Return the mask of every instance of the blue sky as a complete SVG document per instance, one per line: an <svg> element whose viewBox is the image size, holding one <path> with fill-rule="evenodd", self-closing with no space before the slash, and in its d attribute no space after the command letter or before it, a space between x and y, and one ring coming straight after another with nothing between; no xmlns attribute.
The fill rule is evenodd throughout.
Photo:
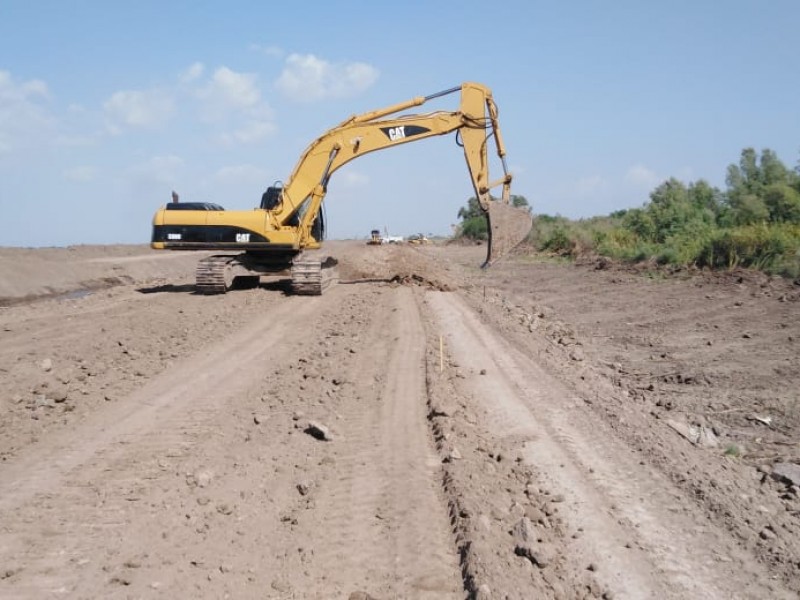
<svg viewBox="0 0 800 600"><path fill-rule="evenodd" d="M306 145L344 118L476 80L493 89L514 181L511 192L526 196L537 212L581 218L644 204L652 187L671 175L687 181L703 178L723 188L725 168L747 146L774 149L786 164L794 167L800 157L800 3L795 0L662 2L622 1L546 2L346 2L74 2L0 0L0 246L55 246L85 243L141 243L149 241L151 214L177 190L184 201L212 201L231 209L252 209L268 184L287 178ZM349 163L332 177L326 203L331 238L364 237L375 226L392 234L447 233L472 191L461 151L450 134L385 150ZM459 97L452 95L417 109L456 110Z"/></svg>

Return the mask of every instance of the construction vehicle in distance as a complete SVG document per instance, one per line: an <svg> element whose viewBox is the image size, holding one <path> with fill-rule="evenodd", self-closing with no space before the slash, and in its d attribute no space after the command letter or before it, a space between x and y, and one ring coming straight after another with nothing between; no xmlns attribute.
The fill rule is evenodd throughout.
<svg viewBox="0 0 800 600"><path fill-rule="evenodd" d="M407 240L409 244L414 245L427 245L431 242L423 233L419 233L417 234L413 234L408 236Z"/></svg>
<svg viewBox="0 0 800 600"><path fill-rule="evenodd" d="M380 231L376 229L372 229L370 237L367 242L367 245L380 245L383 243L383 239L381 238Z"/></svg>
<svg viewBox="0 0 800 600"><path fill-rule="evenodd" d="M510 205L510 187L512 176L507 169L504 146L498 124L498 112L489 88L477 83L465 83L460 86L349 118L323 134L307 148L284 185L274 184L262 196L260 207L249 211L228 211L215 204L173 202L159 209L154 216L151 247L155 249L236 251L240 253L214 255L200 260L196 274L196 290L201 293L225 293L237 277L248 277L255 283L261 275L291 273L293 294L321 294L337 277L336 260L320 252L325 230L322 204L331 176L346 163L368 153L426 138L455 132L457 145L462 146L476 195L489 223L489 240L485 266L492 264L525 238L533 225L530 212ZM425 114L396 114L434 99L461 91L460 107L455 112L437 111ZM504 173L496 182L489 181L488 141L492 136ZM502 196L496 200L490 194L490 189L502 185Z"/></svg>

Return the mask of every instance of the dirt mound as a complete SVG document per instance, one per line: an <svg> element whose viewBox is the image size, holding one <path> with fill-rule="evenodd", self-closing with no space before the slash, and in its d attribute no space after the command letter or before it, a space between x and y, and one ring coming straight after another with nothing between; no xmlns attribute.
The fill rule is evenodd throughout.
<svg viewBox="0 0 800 600"><path fill-rule="evenodd" d="M431 246L412 246L400 244L394 244L368 247L367 251L347 243L332 243L330 250L339 260L340 283L383 282L407 285L416 285L440 291L452 291L460 288L460 280L450 270L450 266L437 260L435 252Z"/></svg>

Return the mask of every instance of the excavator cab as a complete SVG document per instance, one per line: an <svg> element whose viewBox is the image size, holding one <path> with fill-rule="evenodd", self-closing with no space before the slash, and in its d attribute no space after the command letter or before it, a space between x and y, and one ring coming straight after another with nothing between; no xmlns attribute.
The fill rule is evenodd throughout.
<svg viewBox="0 0 800 600"><path fill-rule="evenodd" d="M266 210L272 210L279 206L280 202L280 198L283 188L281 184L277 183L267 188L267 189L263 194L261 200L260 208Z"/></svg>

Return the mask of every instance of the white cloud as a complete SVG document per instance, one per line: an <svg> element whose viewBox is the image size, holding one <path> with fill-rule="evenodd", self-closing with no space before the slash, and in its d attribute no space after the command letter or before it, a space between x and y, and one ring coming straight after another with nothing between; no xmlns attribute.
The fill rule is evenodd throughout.
<svg viewBox="0 0 800 600"><path fill-rule="evenodd" d="M206 103L206 112L213 120L220 115L214 113L226 113L231 110L241 110L256 107L261 104L261 93L256 84L257 78L254 74L236 72L226 67L220 67L215 71L210 80L200 92L200 96Z"/></svg>
<svg viewBox="0 0 800 600"><path fill-rule="evenodd" d="M19 84L15 83L11 76L10 72L0 70L0 101L5 105L12 102L20 102L29 101L31 97L40 96L44 98L49 97L49 91L46 83L37 79L27 81Z"/></svg>
<svg viewBox="0 0 800 600"><path fill-rule="evenodd" d="M273 45L265 45L254 43L250 45L250 50L261 53L272 58L282 58L285 53L283 49L277 46Z"/></svg>
<svg viewBox="0 0 800 600"><path fill-rule="evenodd" d="M634 165L627 170L624 178L626 182L642 188L651 189L660 183L662 179L659 175L652 170L642 165Z"/></svg>
<svg viewBox="0 0 800 600"><path fill-rule="evenodd" d="M91 166L78 166L66 169L61 174L67 179L76 182L88 182L93 181L96 177L98 172L96 168Z"/></svg>
<svg viewBox="0 0 800 600"><path fill-rule="evenodd" d="M239 72L224 66L209 72L201 62L195 62L178 75L177 81L172 88L162 87L145 90L129 90L115 92L104 104L107 133L118 134L127 129L138 128L157 129L166 124L176 111L176 98L178 94L189 95L188 99L201 120L217 131L209 131L209 138L223 145L251 144L260 141L275 131L272 108L263 99L256 74ZM189 105L183 101L182 106Z"/></svg>
<svg viewBox="0 0 800 600"><path fill-rule="evenodd" d="M231 132L223 133L219 138L222 143L226 145L232 145L237 143L250 144L258 142L272 134L276 129L273 123L266 121L257 121L253 120L245 123L237 129Z"/></svg>
<svg viewBox="0 0 800 600"><path fill-rule="evenodd" d="M335 64L330 63L311 54L304 55L292 54L287 57L285 67L276 82L276 87L287 97L300 102L312 102L332 98L342 98L351 97L365 91L378 79L379 73L378 69L365 63L356 62Z"/></svg>
<svg viewBox="0 0 800 600"><path fill-rule="evenodd" d="M36 79L18 83L14 81L9 71L0 71L0 154L13 151L15 147L29 143L47 130L54 124L54 120L40 102L49 99L49 91L46 83Z"/></svg>
<svg viewBox="0 0 800 600"><path fill-rule="evenodd" d="M108 121L108 129L113 133L120 133L123 127L136 128L158 128L168 121L174 110L174 101L170 94L156 89L143 91L120 91L113 94L104 104L104 108Z"/></svg>
<svg viewBox="0 0 800 600"><path fill-rule="evenodd" d="M232 184L245 183L249 184L258 183L263 183L269 175L265 169L249 164L222 167L214 173L213 178L216 182L226 184Z"/></svg>
<svg viewBox="0 0 800 600"><path fill-rule="evenodd" d="M263 100L257 78L254 74L238 72L224 66L215 70L211 77L197 88L196 96L200 103L200 117L204 122L214 124L225 131L216 134L216 140L223 145L250 144L260 141L274 132L273 111L267 102Z"/></svg>
<svg viewBox="0 0 800 600"><path fill-rule="evenodd" d="M205 68L203 64L199 62L195 62L182 73L180 74L179 79L182 83L189 83L198 79L204 74Z"/></svg>

